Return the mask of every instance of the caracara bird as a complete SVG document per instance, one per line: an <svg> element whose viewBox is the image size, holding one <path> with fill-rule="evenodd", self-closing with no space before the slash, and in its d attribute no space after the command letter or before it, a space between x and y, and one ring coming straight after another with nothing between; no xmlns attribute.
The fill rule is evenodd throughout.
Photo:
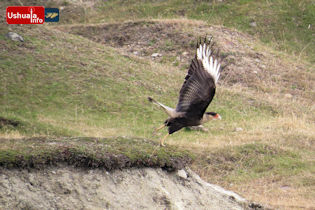
<svg viewBox="0 0 315 210"><path fill-rule="evenodd" d="M175 109L169 107L158 102L152 98L148 97L149 101L154 103L163 108L163 109L169 116L162 126L156 129L155 132L167 126L168 128L168 133L160 141L160 146L165 146L164 143L165 139L171 134L185 127L195 126L199 126L213 119L221 119L220 115L214 112L205 112L210 103L215 95L216 85L220 75L219 51L215 51L213 47L212 36L209 40L205 39L202 43L201 39L197 44L197 48L195 57L192 61L184 82L180 91L178 103Z"/></svg>

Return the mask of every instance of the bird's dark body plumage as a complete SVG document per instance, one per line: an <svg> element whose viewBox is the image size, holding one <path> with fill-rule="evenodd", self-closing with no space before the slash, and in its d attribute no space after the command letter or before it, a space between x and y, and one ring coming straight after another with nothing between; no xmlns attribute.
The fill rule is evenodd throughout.
<svg viewBox="0 0 315 210"><path fill-rule="evenodd" d="M201 123L200 122L201 120L197 118L191 118L187 116L182 117L170 118L165 121L165 125L168 126L168 133L171 134L185 127L194 126L200 125Z"/></svg>

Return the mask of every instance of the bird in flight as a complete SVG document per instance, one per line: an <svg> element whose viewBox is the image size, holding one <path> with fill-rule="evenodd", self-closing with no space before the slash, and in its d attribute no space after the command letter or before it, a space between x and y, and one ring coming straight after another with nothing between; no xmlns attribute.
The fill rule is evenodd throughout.
<svg viewBox="0 0 315 210"><path fill-rule="evenodd" d="M220 76L220 69L221 65L220 62L219 51L214 51L214 44L211 37L210 39L205 38L204 41L198 40L196 54L190 65L189 69L184 82L180 90L178 103L175 109L167 106L157 101L150 97L147 97L149 101L159 106L167 113L169 117L160 128L155 129L155 132L167 126L168 128L168 132L160 141L160 146L165 146L164 143L165 139L171 134L185 127L195 126L199 126L211 120L221 119L221 117L218 113L212 112L206 112L206 110L215 95L216 85Z"/></svg>

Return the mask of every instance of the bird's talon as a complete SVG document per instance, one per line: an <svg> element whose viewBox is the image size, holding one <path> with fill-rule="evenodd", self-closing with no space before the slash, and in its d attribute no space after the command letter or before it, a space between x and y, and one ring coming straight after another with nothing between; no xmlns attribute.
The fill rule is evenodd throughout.
<svg viewBox="0 0 315 210"><path fill-rule="evenodd" d="M165 144L161 143L160 142L160 147L165 147Z"/></svg>
<svg viewBox="0 0 315 210"><path fill-rule="evenodd" d="M166 138L171 134L167 133L160 141L160 145L161 147L165 147L165 146L164 142Z"/></svg>

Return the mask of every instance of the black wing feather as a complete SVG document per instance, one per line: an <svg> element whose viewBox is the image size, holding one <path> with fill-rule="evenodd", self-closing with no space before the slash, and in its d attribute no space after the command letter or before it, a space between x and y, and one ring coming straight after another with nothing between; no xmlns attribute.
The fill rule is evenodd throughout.
<svg viewBox="0 0 315 210"><path fill-rule="evenodd" d="M212 100L215 94L215 83L213 78L204 68L202 62L195 57L192 61L183 85L181 89L178 103L175 111L181 112L185 112L187 117L201 119L208 106Z"/></svg>

